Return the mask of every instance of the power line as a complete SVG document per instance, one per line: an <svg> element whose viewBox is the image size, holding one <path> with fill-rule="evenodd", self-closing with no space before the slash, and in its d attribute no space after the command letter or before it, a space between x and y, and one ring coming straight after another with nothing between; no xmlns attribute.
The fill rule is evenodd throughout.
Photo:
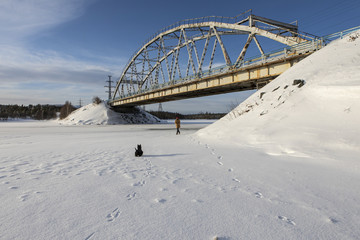
<svg viewBox="0 0 360 240"><path fill-rule="evenodd" d="M327 27L322 29L323 33L326 29L327 30L336 26L339 26L349 21L350 20L352 20L360 17L356 16L354 17L348 18L343 21L339 22L338 23ZM355 26L349 26L349 28L353 27L357 27Z"/></svg>
<svg viewBox="0 0 360 240"><path fill-rule="evenodd" d="M335 9L335 12L338 11L341 6L347 6L346 2L350 2L357 3L357 1L349 0L344 0L340 2L335 2L334 4L330 4L326 5L328 7L323 8L320 10L319 10L314 13L310 11L308 11L308 14L302 15L302 17L298 19L301 20L303 22L312 22L313 19L316 19L320 17L328 15L330 12L332 16Z"/></svg>
<svg viewBox="0 0 360 240"><path fill-rule="evenodd" d="M316 25L317 26L326 21L327 21L333 26L333 21L330 22L329 20L333 19L342 20L339 18L345 14L343 13L349 12L349 13L354 11L355 10L360 8L360 6L359 2L350 0L345 1L336 3L322 10L318 11L310 16L308 15L299 19L299 22L304 24L300 24L303 29L307 27ZM357 16L357 13L353 13L356 14Z"/></svg>

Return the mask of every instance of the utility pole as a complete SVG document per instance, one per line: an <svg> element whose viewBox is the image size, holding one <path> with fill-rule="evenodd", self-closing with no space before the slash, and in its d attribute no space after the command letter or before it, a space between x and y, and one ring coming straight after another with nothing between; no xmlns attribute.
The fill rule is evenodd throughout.
<svg viewBox="0 0 360 240"><path fill-rule="evenodd" d="M163 112L162 103L159 103L158 110L158 112Z"/></svg>
<svg viewBox="0 0 360 240"><path fill-rule="evenodd" d="M108 84L107 86L103 86L108 88L108 91L105 91L109 94L108 96L108 100L112 99L111 98L112 92L112 84L111 84L113 81L111 79L112 76L110 75L107 77L110 78L106 81Z"/></svg>
<svg viewBox="0 0 360 240"><path fill-rule="evenodd" d="M79 101L80 109L82 106L82 99L80 97Z"/></svg>

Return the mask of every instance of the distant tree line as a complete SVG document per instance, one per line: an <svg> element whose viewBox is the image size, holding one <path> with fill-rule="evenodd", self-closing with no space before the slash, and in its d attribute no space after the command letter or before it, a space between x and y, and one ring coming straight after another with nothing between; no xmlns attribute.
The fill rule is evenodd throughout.
<svg viewBox="0 0 360 240"><path fill-rule="evenodd" d="M181 119L219 119L226 115L226 113L209 113L209 112L193 114L183 114L170 112L160 111L149 111L149 113L161 119L174 119L177 117L179 117Z"/></svg>
<svg viewBox="0 0 360 240"><path fill-rule="evenodd" d="M38 105L31 105L26 106L22 105L0 105L0 120L5 121L10 118L15 119L28 119L43 120L47 120L54 119L58 117L58 113L60 113L60 118L64 118L70 114L70 113L76 109L76 108L72 106L70 102L66 102L64 106L56 105L48 105L50 104L42 105L38 104Z"/></svg>
<svg viewBox="0 0 360 240"><path fill-rule="evenodd" d="M60 108L59 106L53 105L43 105L37 104L39 105L30 105L26 106L22 105L0 105L0 119L3 120L7 120L8 118L21 119L27 119L45 120L52 119L57 117L57 112L59 112Z"/></svg>
<svg viewBox="0 0 360 240"><path fill-rule="evenodd" d="M18 119L25 119L46 120L55 119L59 117L61 120L65 118L72 112L77 109L67 100L64 105L48 105L50 104L43 105L37 104L39 105L30 105L26 106L22 105L21 106L17 105L0 105L0 120L8 120L9 118ZM93 104L99 104L103 101L99 97L95 96L93 99Z"/></svg>

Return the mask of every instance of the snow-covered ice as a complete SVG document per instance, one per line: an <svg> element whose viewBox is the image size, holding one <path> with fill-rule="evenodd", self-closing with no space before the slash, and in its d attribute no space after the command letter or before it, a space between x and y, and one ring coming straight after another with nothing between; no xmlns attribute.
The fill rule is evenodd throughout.
<svg viewBox="0 0 360 240"><path fill-rule="evenodd" d="M132 125L98 125L110 120L94 116L89 106L83 112L90 115L85 119L69 118L70 125L55 121L39 122L0 122L0 239L223 239L360 239L360 143L359 130L360 108L359 104L360 88L360 37L352 41L346 38L333 43L299 63L259 91L222 119L210 125L208 121L183 121L180 135L175 135L176 130L172 120L167 123ZM143 145L144 157L134 157L134 149L138 143ZM293 85L293 80L304 80L304 86ZM102 116L107 109L93 111Z"/></svg>

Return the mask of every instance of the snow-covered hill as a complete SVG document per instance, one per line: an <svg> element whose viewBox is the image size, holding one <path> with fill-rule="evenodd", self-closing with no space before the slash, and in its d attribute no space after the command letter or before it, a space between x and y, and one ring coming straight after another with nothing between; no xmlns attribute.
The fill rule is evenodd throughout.
<svg viewBox="0 0 360 240"><path fill-rule="evenodd" d="M61 124L70 125L105 125L128 124L146 124L159 123L160 121L158 118L140 109L138 113L119 113L112 110L105 103L95 104L93 103L82 107L71 113L68 117L64 119L59 121Z"/></svg>
<svg viewBox="0 0 360 240"><path fill-rule="evenodd" d="M286 154L305 157L311 154L323 153L345 155L351 151L360 152L359 122L360 118L360 32L356 32L344 38L335 41L297 64L267 85L255 93L222 119L210 126L198 132L198 136L204 139L213 139L220 143L264 148L267 153L275 155Z"/></svg>

